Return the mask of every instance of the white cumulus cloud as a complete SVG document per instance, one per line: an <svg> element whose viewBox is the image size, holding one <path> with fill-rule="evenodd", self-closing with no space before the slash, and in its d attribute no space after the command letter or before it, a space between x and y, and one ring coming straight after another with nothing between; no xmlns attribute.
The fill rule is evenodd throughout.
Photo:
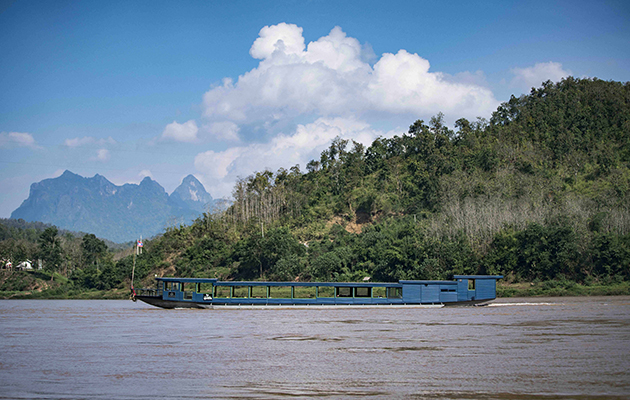
<svg viewBox="0 0 630 400"><path fill-rule="evenodd" d="M76 138L66 139L64 142L65 146L72 148L74 148L82 146L87 144L91 144L95 142L95 139L91 137L86 137L80 138Z"/></svg>
<svg viewBox="0 0 630 400"><path fill-rule="evenodd" d="M338 136L344 139L354 140L367 146L371 144L376 137L389 135L374 129L365 122L337 117L332 119L320 118L312 123L304 125L298 125L297 129L290 135L280 134L267 143L253 143L242 146L232 147L222 151L208 151L198 154L195 159L195 167L203 176L202 180L209 191L215 197L225 197L230 195L234 184L238 177L245 177L255 172L268 168L274 171L281 167L288 168L298 163L304 172L306 163L313 159L319 159L321 152L327 148L332 140Z"/></svg>
<svg viewBox="0 0 630 400"><path fill-rule="evenodd" d="M214 122L209 125L204 127L211 135L214 139L224 141L239 141L239 132L240 128L237 124L231 121L224 121L220 122Z"/></svg>
<svg viewBox="0 0 630 400"><path fill-rule="evenodd" d="M97 145L101 146L108 145L113 145L117 143L111 136L105 139L86 136L79 138L80 137L67 139L64 141L64 145L70 148L75 148L84 146L89 145Z"/></svg>
<svg viewBox="0 0 630 400"><path fill-rule="evenodd" d="M97 152L97 160L102 161L108 161L110 158L110 153L108 149L106 149L102 148L104 149L99 149Z"/></svg>
<svg viewBox="0 0 630 400"><path fill-rule="evenodd" d="M193 142L197 141L197 137L198 129L196 122L194 120L190 120L182 124L180 124L175 121L172 123L167 125L162 133L162 139L170 139L181 142Z"/></svg>
<svg viewBox="0 0 630 400"><path fill-rule="evenodd" d="M138 175L140 181L146 177L153 179L153 175L151 171L146 169L141 171L140 172Z"/></svg>
<svg viewBox="0 0 630 400"><path fill-rule="evenodd" d="M27 147L35 149L39 148L35 140L32 135L28 133L18 132L0 132L0 148L25 147Z"/></svg>
<svg viewBox="0 0 630 400"><path fill-rule="evenodd" d="M229 79L205 93L203 106L205 118L211 121L231 121L238 124L256 124L308 115L323 117L369 116L375 113L401 115L427 118L440 111L458 117L475 117L479 115L489 115L499 103L489 89L471 80L457 80L439 72L431 72L429 61L416 54L401 50L396 53L384 53L373 66L365 61L374 55L356 39L348 36L340 27L335 27L328 35L306 45L299 26L283 23L262 28L249 53L254 57L261 60L258 66L238 77L236 81Z"/></svg>
<svg viewBox="0 0 630 400"><path fill-rule="evenodd" d="M299 54L304 50L305 44L304 39L302 35L303 29L293 24L282 23L272 26L266 26L261 29L259 33L259 38L256 39L250 50L250 55L257 59L265 59L270 58L275 51L279 51L285 54Z"/></svg>
<svg viewBox="0 0 630 400"><path fill-rule="evenodd" d="M531 67L523 68L514 68L510 70L514 76L510 83L510 87L516 88L523 91L524 93L528 93L532 87L539 87L545 81L550 80L554 82L558 82L563 78L571 75L571 71L562 69L562 63L552 62L548 62L546 63L538 63Z"/></svg>
<svg viewBox="0 0 630 400"><path fill-rule="evenodd" d="M239 145L222 150L211 148L196 155L195 165L202 181L214 197L229 196L236 180L267 168L274 170L300 164L302 171L310 160L318 158L336 136L369 145L376 137L392 135L372 127L376 125L388 130L397 125L411 123L418 118L427 119L441 111L450 118L488 116L499 104L486 82L483 73L463 71L454 75L432 71L429 60L403 49L376 57L371 47L348 35L339 27L335 27L326 35L306 44L302 28L294 24L282 23L262 28L250 49L250 55L259 61L257 66L234 79L226 78L203 95L202 124L199 134L217 141L238 141ZM184 124L172 123L163 132L162 137L199 143L197 124L191 120ZM250 143L255 135L255 143Z"/></svg>

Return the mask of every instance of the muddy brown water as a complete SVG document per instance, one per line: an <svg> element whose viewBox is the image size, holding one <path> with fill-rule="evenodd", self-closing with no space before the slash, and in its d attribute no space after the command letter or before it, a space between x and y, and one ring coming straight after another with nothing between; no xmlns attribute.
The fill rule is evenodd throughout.
<svg viewBox="0 0 630 400"><path fill-rule="evenodd" d="M531 399L630 398L630 297L611 297L498 299L491 306L430 309L200 310L164 310L129 301L49 300L0 301L0 398L69 399L294 398L348 398Z"/></svg>

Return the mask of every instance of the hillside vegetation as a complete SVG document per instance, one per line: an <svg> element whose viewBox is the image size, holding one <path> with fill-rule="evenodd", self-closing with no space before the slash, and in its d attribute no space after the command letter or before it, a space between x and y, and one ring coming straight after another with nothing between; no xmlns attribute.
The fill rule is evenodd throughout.
<svg viewBox="0 0 630 400"><path fill-rule="evenodd" d="M383 282L404 279L446 279L455 274L504 274L507 282L539 282L548 289L621 284L627 292L630 270L630 84L589 79L568 78L556 84L547 82L524 97L513 97L498 108L489 121L458 119L454 131L444 124L443 115L414 122L404 135L377 139L368 147L338 137L318 160L311 160L302 171L297 165L285 170L257 172L234 185L232 206L219 213L205 213L191 225L168 229L162 236L146 244L144 253L137 258L136 275L149 284L153 274L240 279L357 281L367 276ZM108 287L124 286L134 260L129 256L112 263L109 279L101 269L95 277L99 283L108 278ZM79 282L73 273L69 281Z"/></svg>
<svg viewBox="0 0 630 400"><path fill-rule="evenodd" d="M513 280L544 280L560 278L578 282L593 280L624 280L630 278L630 84L569 78L557 84L548 82L531 93L502 104L489 121L458 119L455 132L444 125L442 115L413 123L405 135L376 139L369 148L339 138L302 172L299 167L259 172L237 183L233 191L234 203L224 214L205 215L192 225L169 230L151 245L154 266L169 268L170 273L182 276L214 276L243 279L357 280L366 276L385 281L404 279L443 279L455 273L501 273Z"/></svg>

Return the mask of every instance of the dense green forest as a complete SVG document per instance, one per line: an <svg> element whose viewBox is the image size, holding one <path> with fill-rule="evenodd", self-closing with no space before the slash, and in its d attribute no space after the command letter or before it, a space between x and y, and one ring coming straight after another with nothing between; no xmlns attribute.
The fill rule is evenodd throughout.
<svg viewBox="0 0 630 400"><path fill-rule="evenodd" d="M489 119L457 120L453 130L447 126L441 113L427 121L417 120L400 136L376 139L369 147L337 137L319 159L310 161L302 171L299 165L276 171L260 171L236 183L231 206L217 213L206 213L189 226L173 227L145 245L145 252L137 258L135 285L150 284L153 274L238 279L359 281L367 276L379 281L406 279L447 279L454 274L504 274L506 282L539 282L547 287L604 284L612 285L630 282L630 84L592 79L567 78L558 83L547 82L525 95L502 104ZM80 247L83 265L75 264L66 286L78 289L126 287L134 257L113 257L106 249L92 258L84 247ZM62 263L48 261L49 271L59 271ZM38 238L41 252L45 240Z"/></svg>
<svg viewBox="0 0 630 400"><path fill-rule="evenodd" d="M64 297L71 291L76 294L89 289L107 290L123 285L124 279L130 280L117 264L117 260L132 253L131 244L116 244L109 241L98 239L95 235L61 230L54 226L37 222L27 222L23 220L0 219L0 260L3 270L0 274L0 293L4 293L4 297L11 297L18 292L31 291L44 292L43 296L58 295ZM30 262L33 271L19 271L21 262ZM13 263L12 268L8 269L8 262Z"/></svg>

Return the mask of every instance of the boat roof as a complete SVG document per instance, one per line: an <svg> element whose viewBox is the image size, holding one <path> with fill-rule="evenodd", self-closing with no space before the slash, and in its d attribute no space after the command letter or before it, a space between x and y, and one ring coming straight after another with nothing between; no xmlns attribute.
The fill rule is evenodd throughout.
<svg viewBox="0 0 630 400"><path fill-rule="evenodd" d="M323 287L330 286L361 287L400 287L400 283L370 282L291 282L287 281L283 282L273 281L221 281L215 278L188 278L166 277L156 277L157 281L192 283L211 283L223 286L319 286Z"/></svg>
<svg viewBox="0 0 630 400"><path fill-rule="evenodd" d="M155 279L160 281L175 282L194 282L207 283L211 283L219 281L219 279L215 278L191 278L169 277L156 277Z"/></svg>
<svg viewBox="0 0 630 400"><path fill-rule="evenodd" d="M189 278L167 277L156 277L155 279L159 281L171 282L194 283L210 283L222 286L314 286L327 287L332 286L337 287L341 286L348 287L399 287L403 284L429 284L434 285L438 284L445 285L456 285L458 281L430 280L401 280L397 283L393 282L388 283L386 282L288 282L266 281L221 281L216 278ZM500 279L504 277L500 275L456 275L452 278L456 280L463 279Z"/></svg>

